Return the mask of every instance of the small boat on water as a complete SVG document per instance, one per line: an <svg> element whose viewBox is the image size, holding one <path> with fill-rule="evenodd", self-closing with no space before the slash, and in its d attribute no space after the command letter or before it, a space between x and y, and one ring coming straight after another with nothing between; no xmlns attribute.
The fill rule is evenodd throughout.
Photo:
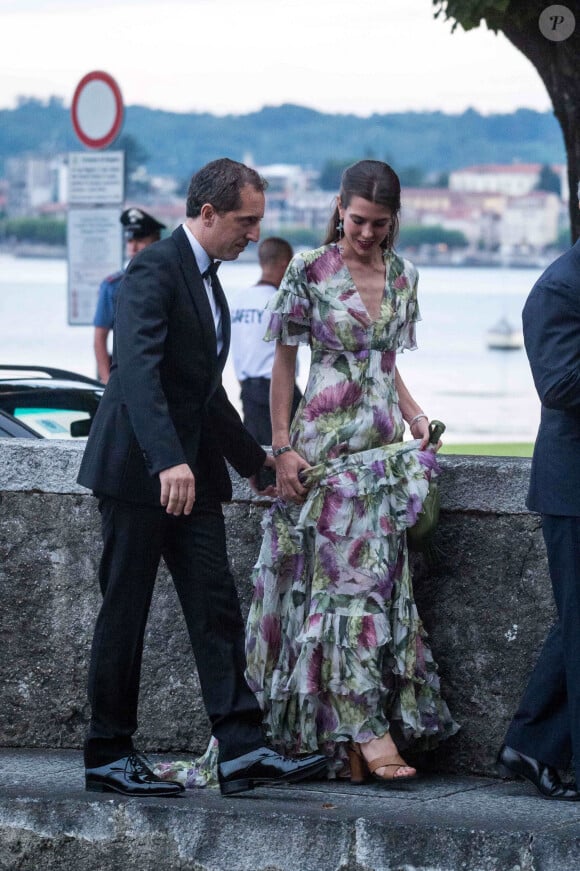
<svg viewBox="0 0 580 871"><path fill-rule="evenodd" d="M506 318L502 317L496 324L487 331L486 336L486 344L488 349L499 350L520 350L523 346L523 335L521 331L514 328Z"/></svg>

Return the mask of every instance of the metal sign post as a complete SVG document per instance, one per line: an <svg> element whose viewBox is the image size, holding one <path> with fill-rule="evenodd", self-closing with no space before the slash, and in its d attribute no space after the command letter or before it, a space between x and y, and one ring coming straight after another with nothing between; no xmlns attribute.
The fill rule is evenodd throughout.
<svg viewBox="0 0 580 871"><path fill-rule="evenodd" d="M69 154L69 183L67 241L68 263L68 322L72 325L87 325L92 324L100 284L104 278L120 269L123 262L123 244L119 217L124 200L124 152L120 151L74 152ZM107 73L96 71L86 75L77 86L71 108L72 123L78 138L88 149L104 149L114 141L122 126L123 108L121 93L116 83Z"/></svg>

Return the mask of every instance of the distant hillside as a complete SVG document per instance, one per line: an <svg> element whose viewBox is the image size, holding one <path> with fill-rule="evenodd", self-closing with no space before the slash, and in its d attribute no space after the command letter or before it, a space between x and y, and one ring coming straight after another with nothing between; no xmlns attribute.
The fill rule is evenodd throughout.
<svg viewBox="0 0 580 871"><path fill-rule="evenodd" d="M131 105L126 111L123 133L131 136L148 156L146 163L151 172L187 180L195 169L219 155L241 160L249 153L256 164L295 163L319 169L329 160L343 160L371 157L389 160L395 168L418 167L425 172L443 172L469 164L516 161L547 163L565 163L565 155L560 128L552 113L521 109L511 114L483 116L471 109L457 116L440 112L384 114L363 118L353 115L326 114L295 105L283 105L244 115L180 114ZM69 111L58 97L45 103L32 99L25 100L14 110L0 110L0 174L3 174L5 158L28 152L48 154L83 149L73 132Z"/></svg>

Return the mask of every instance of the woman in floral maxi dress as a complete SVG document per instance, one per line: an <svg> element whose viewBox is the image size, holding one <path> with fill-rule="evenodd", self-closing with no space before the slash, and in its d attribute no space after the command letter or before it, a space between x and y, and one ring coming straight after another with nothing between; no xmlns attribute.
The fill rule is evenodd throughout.
<svg viewBox="0 0 580 871"><path fill-rule="evenodd" d="M278 341L272 379L272 422L279 497L264 521L264 541L254 572L255 591L246 631L247 677L264 710L267 733L276 747L295 754L323 749L333 760L337 771L349 755L352 778L358 780L369 770L382 781L414 777L417 772L400 757L392 735L401 747L413 741L426 748L458 731L440 694L437 670L413 599L405 530L414 523L436 468L434 453L427 448L429 422L404 385L395 364L396 351L415 348L415 323L419 318L416 269L392 250L400 204L399 180L387 163L365 160L345 170L327 245L293 258L276 297L270 303L271 318L265 339ZM308 343L313 351L307 388L290 430L288 422L298 343ZM415 439L401 443L406 420Z"/></svg>
<svg viewBox="0 0 580 871"><path fill-rule="evenodd" d="M277 750L294 755L321 750L329 756L331 771L360 782L368 773L385 782L414 778L417 771L403 760L398 749L411 743L426 749L458 730L441 696L436 668L413 598L405 530L415 522L436 468L435 453L428 449L428 419L402 382L395 364L396 352L415 348L415 324L419 318L416 268L393 251L400 206L400 181L387 163L365 160L346 169L325 246L293 257L278 292L269 305L271 315L266 339L278 341L272 377L271 409L278 498L264 519L264 539L254 572L254 594L246 630L247 677L263 708L267 734ZM172 763L155 772L193 786L212 782L217 753L214 739L198 763ZM313 354L305 394L289 429L298 343L309 343ZM406 420L414 440L401 442Z"/></svg>

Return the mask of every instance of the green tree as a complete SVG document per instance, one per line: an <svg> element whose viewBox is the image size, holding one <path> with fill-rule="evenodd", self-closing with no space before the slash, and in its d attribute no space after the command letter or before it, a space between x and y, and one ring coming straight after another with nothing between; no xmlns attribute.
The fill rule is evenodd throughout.
<svg viewBox="0 0 580 871"><path fill-rule="evenodd" d="M20 218L16 219L6 219L0 223L0 237L11 239L21 242L35 243L49 245L65 245L67 226L64 220L48 218Z"/></svg>
<svg viewBox="0 0 580 871"><path fill-rule="evenodd" d="M402 226L400 234L400 248L414 248L424 245L444 245L450 248L465 248L468 244L468 240L462 232L457 230L450 230L440 225L414 225Z"/></svg>
<svg viewBox="0 0 580 871"><path fill-rule="evenodd" d="M580 56L580 0L566 0L565 5L575 14L576 26L571 36L561 41L552 41L543 35L538 25L540 14L550 5L544 0L433 0L436 18L442 13L445 18L454 20L454 29L459 23L465 31L477 27L483 22L494 32L502 32L510 42L528 58L539 74L550 96L556 117L562 129L567 158L570 199L570 217L572 242L580 237L580 218L576 190L580 174L580 77L578 73L578 60Z"/></svg>
<svg viewBox="0 0 580 871"><path fill-rule="evenodd" d="M423 187L425 184L425 172L421 167L410 165L412 166L403 166L398 173L401 184L404 187Z"/></svg>
<svg viewBox="0 0 580 871"><path fill-rule="evenodd" d="M541 167L540 176L536 188L537 190L544 191L553 192L560 195L561 189L560 177L547 163Z"/></svg>
<svg viewBox="0 0 580 871"><path fill-rule="evenodd" d="M295 250L303 250L306 248L313 248L318 246L322 243L323 232L306 227L288 225L280 228L277 234L283 237L292 245Z"/></svg>
<svg viewBox="0 0 580 871"><path fill-rule="evenodd" d="M318 182L321 189L339 192L342 174L345 168L356 162L355 159L343 160L337 160L331 159L326 161L321 171Z"/></svg>
<svg viewBox="0 0 580 871"><path fill-rule="evenodd" d="M569 231L567 227L563 227L559 229L557 237L554 243L554 247L562 252L567 250L570 246L570 235Z"/></svg>
<svg viewBox="0 0 580 871"><path fill-rule="evenodd" d="M147 151L132 134L127 133L122 135L108 147L112 150L120 150L124 151L125 195L128 197L141 195L139 194L148 192L143 187L142 182L134 181L133 176L140 167L146 164L150 156Z"/></svg>

